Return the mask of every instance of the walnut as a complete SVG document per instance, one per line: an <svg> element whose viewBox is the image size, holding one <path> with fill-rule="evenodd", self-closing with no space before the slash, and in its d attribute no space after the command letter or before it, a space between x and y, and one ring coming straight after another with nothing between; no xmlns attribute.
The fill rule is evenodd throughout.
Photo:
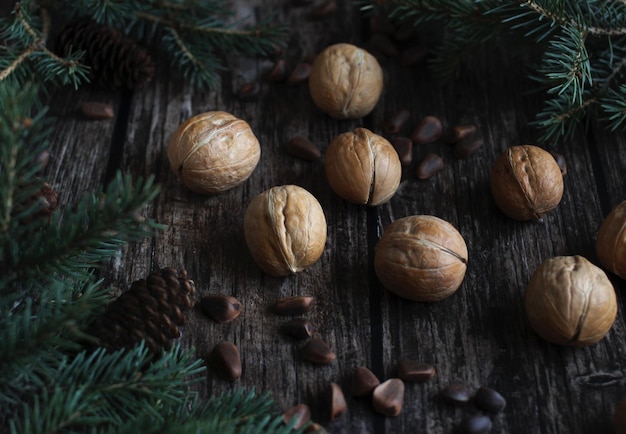
<svg viewBox="0 0 626 434"><path fill-rule="evenodd" d="M262 270L273 276L284 276L297 273L316 262L323 252L326 240L327 228L325 217L321 206L315 197L304 188L294 185L284 185L271 188L256 196L247 207L244 219L244 233L246 242L253 258Z"/></svg>
<svg viewBox="0 0 626 434"><path fill-rule="evenodd" d="M312 98L317 107L332 117L338 119L358 119L370 113L376 105L381 95L383 88L383 72L375 57L364 50L353 45L345 43L339 43L328 47L318 54L314 60L309 78L309 90Z"/></svg>
<svg viewBox="0 0 626 434"><path fill-rule="evenodd" d="M325 169L328 181L332 189L341 197L352 203L376 206L387 202L395 193L399 185L402 173L402 166L395 148L384 138L364 128L357 128L352 132L341 133L329 145L325 154Z"/></svg>
<svg viewBox="0 0 626 434"><path fill-rule="evenodd" d="M188 189L200 194L214 194L227 190L240 184L249 178L259 162L261 150L259 143L248 123L226 112L220 111L211 111L194 116L180 125L170 139L167 151L168 158L172 169Z"/></svg>
<svg viewBox="0 0 626 434"><path fill-rule="evenodd" d="M554 157L548 152L534 145L520 145L508 148L501 154L493 165L490 178L492 194L497 205L506 215L513 219L523 221L539 219L558 206L563 194L563 177L560 169Z"/></svg>
<svg viewBox="0 0 626 434"><path fill-rule="evenodd" d="M605 268L614 273L623 279L626 279L626 200L613 209L605 219L602 224L599 231L596 243L596 250L600 262Z"/></svg>
<svg viewBox="0 0 626 434"><path fill-rule="evenodd" d="M423 215L416 215L398 219L387 227L375 247L374 265L376 274L385 288L402 297L415 301L431 302L443 299L451 295L460 287L465 275L468 257L468 251L464 239L455 227L446 221L435 216Z"/></svg>
<svg viewBox="0 0 626 434"><path fill-rule="evenodd" d="M525 295L525 307L531 327L544 339L555 344L583 347L597 342L606 335L614 323L617 312L617 302L614 288L605 273L582 256L559 256L544 261L533 273Z"/></svg>

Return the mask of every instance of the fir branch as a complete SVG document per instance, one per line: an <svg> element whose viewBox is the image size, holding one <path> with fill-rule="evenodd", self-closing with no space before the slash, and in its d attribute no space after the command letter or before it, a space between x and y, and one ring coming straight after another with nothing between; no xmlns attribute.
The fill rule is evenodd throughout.
<svg viewBox="0 0 626 434"><path fill-rule="evenodd" d="M174 29L170 28L167 36L163 37L164 48L169 54L180 69L184 78L188 80L193 87L202 88L215 88L218 84L220 80L219 76L217 72L223 68L214 58L212 51L204 49L202 45L197 46L183 40L178 32Z"/></svg>
<svg viewBox="0 0 626 434"><path fill-rule="evenodd" d="M18 67L35 52L36 48L33 46L31 46L21 53L7 66L0 72L0 82L4 81L8 77L15 72Z"/></svg>
<svg viewBox="0 0 626 434"><path fill-rule="evenodd" d="M87 279L81 282L73 280L62 282L54 282L44 287L22 288L21 299L16 300L3 294L0 310L0 373L0 407L14 403L34 384L45 384L56 368L59 360L63 360L68 352L79 352L81 348L79 341L89 338L81 330L85 328L92 314L107 303L110 296L100 283ZM28 379L26 384L23 379Z"/></svg>
<svg viewBox="0 0 626 434"><path fill-rule="evenodd" d="M203 362L192 357L190 352L182 352L178 345L153 362L146 347L140 346L130 351L120 351L108 354L101 350L91 353L82 352L72 359L65 358L49 374L49 383L40 384L37 391L11 416L8 422L12 433L45 433L66 430L82 431L90 426L98 432L129 433L141 432L145 434L168 432L188 433L213 432L224 434L239 434L255 432L270 434L302 433L306 427L293 429L294 421L287 425L274 408L274 404L269 394L256 395L254 390L247 392L241 388L211 398L203 404L189 386L202 379Z"/></svg>
<svg viewBox="0 0 626 434"><path fill-rule="evenodd" d="M136 11L135 16L139 19L154 23L165 29L165 35L162 40L167 51L173 59L173 63L179 65L184 77L190 81L193 86L201 89L208 88L215 88L219 83L218 71L226 69L219 60L227 52L233 51L249 55L266 55L270 53L278 46L282 46L286 28L279 26L272 26L269 21L264 21L253 26L245 27L242 22L237 22L228 24L219 18L219 15L206 16L199 19L197 14L186 19L175 15L176 20L166 16L159 15L154 11Z"/></svg>
<svg viewBox="0 0 626 434"><path fill-rule="evenodd" d="M37 184L33 182L33 176L40 169L40 165L36 160L37 154L48 145L47 136L49 132L49 124L43 120L46 112L39 102L38 95L38 88L31 83L21 86L10 85L0 83L0 261L1 265L6 252L3 247L8 240L16 235L22 227L23 221L13 221L14 215L20 205L24 208L24 199L18 201L20 190L28 195L29 189L23 188L28 184L37 189Z"/></svg>
<svg viewBox="0 0 626 434"><path fill-rule="evenodd" d="M254 54L267 54L269 50L275 48L271 39L279 35L281 30L273 28L267 25L269 23L262 23L254 27L241 29L232 27L237 24L227 25L214 18L210 18L197 22L188 23L184 22L178 22L146 12L139 11L134 14L137 18L147 20L166 27L172 30L183 32L198 33L198 35L211 36L221 38L218 40L209 40L210 43L217 46L221 45L220 40L233 45L237 50Z"/></svg>
<svg viewBox="0 0 626 434"><path fill-rule="evenodd" d="M585 118L590 107L597 103L597 97L587 92L579 103L571 103L574 99L570 90L545 101L543 110L538 113L536 119L532 124L539 126L541 130L541 134L538 141L550 145L564 138L572 137L578 126Z"/></svg>
<svg viewBox="0 0 626 434"><path fill-rule="evenodd" d="M295 420L289 424L285 424L282 417L274 413L274 403L268 392L257 396L254 390L249 391L239 388L234 391L215 396L204 403L199 402L195 395L190 396L185 404L169 408L164 408L162 412L163 420L155 424L154 419L150 417L140 417L127 423L114 432L118 434L131 434L139 432L146 434L154 434L174 431L180 434L194 434L200 432L227 434L243 434L252 433L277 434L300 433L306 431L306 426L300 429L293 428Z"/></svg>
<svg viewBox="0 0 626 434"><path fill-rule="evenodd" d="M548 94L562 94L566 92L571 95L572 103L581 104L583 99L583 94L587 86L592 84L591 66L585 43L586 39L586 34L575 27L567 25L563 29L562 34L552 39L549 43L540 65L537 69L539 75L530 77L540 82L552 86L547 90Z"/></svg>
<svg viewBox="0 0 626 434"><path fill-rule="evenodd" d="M601 107L605 115L604 115L603 119L608 122L611 131L615 131L622 128L626 125L626 85L621 85L618 90L610 89L605 97L600 100Z"/></svg>
<svg viewBox="0 0 626 434"><path fill-rule="evenodd" d="M153 185L152 177L145 180L139 179L135 182L119 173L102 194L98 195L88 193L78 203L75 212L65 215L63 219L57 214L50 225L35 234L30 242L20 246L19 251L9 258L4 258L6 275L0 278L0 283L9 284L17 279L33 278L39 275L52 275L59 273L80 278L85 271L107 258L114 256L121 245L153 235L153 230L164 227L150 220L145 220L137 213L158 194L158 188Z"/></svg>
<svg viewBox="0 0 626 434"><path fill-rule="evenodd" d="M96 22L113 27L122 27L127 23L128 17L132 15L137 9L142 7L142 2L135 0L75 0L68 4L64 5L70 13L69 16L79 16L86 15L92 17Z"/></svg>
<svg viewBox="0 0 626 434"><path fill-rule="evenodd" d="M163 408L175 407L184 402L191 384L200 379L199 375L204 369L202 361L196 359L190 351L183 352L179 345L161 355L159 359L154 362L153 355L141 344L132 350L124 350L109 354L100 349L92 353L82 352L71 358L67 357L59 360L58 364L49 374L47 381L9 416L8 425L13 433L51 433L72 430L76 432L89 428L98 430L115 429L138 414L148 414L153 421L162 419L160 412Z"/></svg>
<svg viewBox="0 0 626 434"><path fill-rule="evenodd" d="M626 65L626 37L618 38L606 38L606 48L600 51L596 50L596 55L591 59L592 65L592 70L596 72L595 87L599 89L598 93L603 93L608 89L612 87L615 82L620 79L623 74L623 70Z"/></svg>
<svg viewBox="0 0 626 434"><path fill-rule="evenodd" d="M527 7L537 14L551 20L556 24L560 26L573 26L584 32L597 36L617 36L626 34L626 23L623 18L618 23L607 21L609 22L598 23L604 25L587 24L585 21L593 16L593 11L586 2L566 2L562 4L559 2L555 2L555 6L549 8L542 6L535 0L528 0L521 5ZM604 2L608 12L601 15L615 15L609 13L614 5L608 4L611 2ZM615 11L618 13L624 11Z"/></svg>
<svg viewBox="0 0 626 434"><path fill-rule="evenodd" d="M200 2L193 0L170 1L152 0L147 1L131 0L64 0L54 4L56 15L68 18L87 15L97 22L121 30L125 33L138 32L139 38L149 43L148 38L159 34L172 59L172 66L181 62L180 71L195 87L211 89L219 85L219 71L225 69L225 53L237 52L247 55L267 55L273 52L277 46L285 46L286 27L272 24L269 19L253 25L247 25L242 21L235 22L229 21L233 14L226 0L208 0ZM17 82L22 83L35 70L43 80L76 87L89 80L89 66L82 63L84 53L70 53L63 58L47 48L47 40L51 23L45 4L31 0L16 3L12 19L0 20L0 38L9 43L6 54L0 56L0 82L14 76Z"/></svg>
<svg viewBox="0 0 626 434"><path fill-rule="evenodd" d="M0 20L0 38L12 44L6 48L7 54L1 63L2 69L0 73L0 83L15 75L18 69L30 63L25 61L31 60L34 68L41 76L44 81L57 81L61 84L71 84L76 88L83 82L87 80L89 68L80 63L81 53L75 53L63 58L52 52L46 45L50 29L50 17L46 7L40 7L39 12L41 16L40 20L35 19L28 11L33 7L31 2L17 2L14 8L13 19L6 19ZM32 75L33 71L28 66L22 76L18 76L17 81L22 82L21 77ZM23 7L24 3L28 7Z"/></svg>
<svg viewBox="0 0 626 434"><path fill-rule="evenodd" d="M467 24L463 24L456 20L453 20L447 24L451 28L456 30L445 35L442 42L437 48L437 55L431 62L433 69L437 76L444 80L448 80L452 79L459 73L461 64L465 59L465 54L492 37L495 31L494 27L490 26Z"/></svg>
<svg viewBox="0 0 626 434"><path fill-rule="evenodd" d="M626 55L626 1L601 2L584 0L565 1L559 0L462 0L393 0L386 2L368 0L362 8L370 12L381 11L393 19L408 21L416 26L429 22L437 22L444 26L444 36L433 65L441 77L450 78L458 71L463 59L474 47L503 36L517 36L535 43L531 46L534 51L544 50L541 62L530 75L545 92L546 100L533 125L538 126L541 133L540 139L550 145L557 141L570 138L581 122L600 115L615 129L626 121L626 115L622 115L622 92L626 90L623 73Z"/></svg>

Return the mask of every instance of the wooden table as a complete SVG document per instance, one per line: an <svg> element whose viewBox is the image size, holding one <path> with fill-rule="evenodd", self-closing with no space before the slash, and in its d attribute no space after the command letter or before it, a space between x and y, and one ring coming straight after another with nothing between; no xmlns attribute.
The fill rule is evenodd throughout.
<svg viewBox="0 0 626 434"><path fill-rule="evenodd" d="M587 133L580 128L574 139L551 148L566 158L565 194L557 209L539 221L522 223L509 219L497 209L489 189L489 171L496 158L507 146L536 142L539 132L529 125L543 100L527 77L525 61L537 60L517 54L504 44L482 48L468 57L457 80L445 84L422 63L403 68L396 56L380 60L385 74L384 94L373 113L361 120L333 120L314 107L306 84L269 83L263 79L273 60L232 57L219 90L198 93L171 71L161 51L152 50L159 67L154 80L145 88L134 92L109 92L84 86L80 91L58 91L51 109L59 117L52 139L52 159L47 171L63 205L73 203L80 194L110 180L118 168L137 176L154 175L162 190L145 214L168 226L164 232L124 250L100 272L106 283L121 291L152 270L165 266L185 268L196 283L199 296L216 293L233 295L243 303L243 314L233 322L220 325L193 311L181 338L184 346L193 346L202 358L220 341L234 342L242 353L243 376L233 383L219 379L210 371L200 387L205 396L241 387L271 392L280 411L298 403L310 404L314 418L334 433L449 433L466 416L479 412L474 406L452 407L437 398L441 389L455 381L476 388L482 384L498 390L507 398L507 408L493 418L493 433L610 433L614 405L626 392L624 373L626 366L623 281L611 274L621 308L612 330L600 343L583 349L556 346L540 339L529 327L522 300L532 272L543 261L556 255L581 255L598 264L594 243L601 223L611 209L626 198L626 144L622 133L610 134L593 123ZM437 115L446 125L475 124L486 145L476 154L465 160L454 159L451 148L442 141L414 148L413 163L404 168L400 187L390 202L378 207L355 206L335 195L326 181L323 159L310 162L291 157L284 147L294 135L306 135L323 150L336 135L363 126L382 135L385 116L405 107L413 113L404 135L425 115ZM447 220L460 230L469 248L468 272L460 289L453 296L436 303L409 302L383 289L373 270L373 249L383 229L395 219L416 214L431 214ZM294 183L308 189L322 204L328 223L328 240L321 260L300 274L282 278L269 277L256 266L243 239L243 215L249 201L268 187ZM182 186L169 167L165 151L170 135L187 117L211 110L224 110L248 121L263 147L261 161L248 182L225 193L207 197L194 194ZM283 55L291 66L335 42L365 43L370 35L368 20L350 1L339 1L336 13L316 20L310 18L311 6L293 7L281 0L239 1L238 15L263 16L274 10L279 22L291 25L289 44ZM403 412L397 417L377 416L368 400L349 397L350 376L355 366L367 366L382 380L396 376L397 362L407 357L436 365L437 377L425 384L407 384ZM277 332L284 319L267 312L267 307L280 296L314 294L318 304L307 316L316 327L316 334L334 349L338 359L327 367L305 363L297 353L302 343ZM349 410L342 418L329 424L322 399L330 382L337 382L346 393ZM83 101L106 101L115 107L116 118L106 121L86 121L77 111ZM417 162L429 151L440 152L446 163L445 169L426 181L415 178ZM236 98L241 85L255 80L261 84L260 94L250 101Z"/></svg>

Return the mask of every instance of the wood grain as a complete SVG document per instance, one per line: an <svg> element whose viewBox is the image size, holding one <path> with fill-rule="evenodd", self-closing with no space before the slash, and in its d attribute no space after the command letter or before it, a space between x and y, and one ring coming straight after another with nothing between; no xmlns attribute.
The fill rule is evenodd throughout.
<svg viewBox="0 0 626 434"><path fill-rule="evenodd" d="M149 87L129 94L89 89L56 92L51 109L59 118L53 137L53 158L48 172L63 204L70 206L83 193L110 179L117 168L143 178L153 174L163 190L145 214L169 226L155 237L127 247L100 271L107 284L122 291L151 270L162 266L185 268L196 283L199 296L216 293L231 295L242 301L243 314L231 323L218 325L194 310L181 339L185 347L194 347L199 357L206 357L216 343L229 340L240 348L244 375L233 383L218 379L210 370L201 388L204 397L239 387L271 393L280 411L301 402L311 405L313 417L333 433L451 433L464 416L479 413L472 405L457 409L440 401L438 392L456 380L477 389L482 384L500 391L507 400L507 409L493 417L493 432L541 434L610 432L613 407L626 392L624 373L626 366L623 281L610 274L621 302L617 321L608 336L596 345L582 349L560 347L544 342L529 329L523 306L524 291L534 269L547 257L580 254L597 264L594 240L604 216L625 197L626 144L622 135L608 133L598 125L553 149L564 155L568 166L563 200L557 209L539 221L523 223L510 220L496 208L489 189L489 171L498 154L511 145L536 142L537 132L529 125L542 102L520 63L528 62L503 46L486 47L469 56L458 79L444 84L423 62L405 68L395 56L380 60L385 73L385 92L374 113L360 120L333 121L314 107L306 84L268 83L264 78L273 60L238 57L228 58L232 69L223 74L220 90L198 93L167 68L167 62L156 49L154 55L161 66ZM401 134L406 135L426 115L438 116L446 126L475 124L486 145L467 160L454 159L452 148L442 141L414 148L413 163L403 169L401 186L390 202L375 209L349 204L334 194L325 180L323 158L312 162L296 159L285 152L285 145L294 135L306 135L323 151L334 136L362 125L381 135L386 115L407 107L413 114ZM395 219L414 214L433 214L450 222L463 234L469 249L468 271L461 287L452 297L436 303L411 303L386 291L378 281L372 267L374 247L384 228ZM260 271L249 254L242 234L243 215L250 200L268 187L293 183L308 189L320 201L328 221L328 241L320 261L302 273L284 278L269 277ZM188 117L208 110L225 110L248 121L263 147L260 164L247 183L217 196L199 196L184 189L170 169L165 152L170 135ZM310 58L323 47L336 42L366 43L368 36L368 21L350 1L338 1L338 11L317 21L310 18L311 6L295 6L276 0L236 1L239 16L262 18L272 9L278 21L291 25L289 44L282 54L290 66ZM404 408L398 417L377 416L368 399L349 397L350 374L356 366L367 366L382 380L395 377L397 363L404 357L434 364L438 375L426 384L407 384ZM278 332L282 319L266 309L279 296L314 294L319 303L307 316L316 327L315 335L328 343L338 356L328 367L303 362L297 352L302 343ZM349 412L330 424L323 397L331 381L339 384L346 395ZM86 99L112 103L117 117L107 121L86 121L74 111ZM418 180L414 174L421 156L435 151L445 159L445 169L428 180ZM257 80L261 91L255 99L243 101L235 97L241 85Z"/></svg>

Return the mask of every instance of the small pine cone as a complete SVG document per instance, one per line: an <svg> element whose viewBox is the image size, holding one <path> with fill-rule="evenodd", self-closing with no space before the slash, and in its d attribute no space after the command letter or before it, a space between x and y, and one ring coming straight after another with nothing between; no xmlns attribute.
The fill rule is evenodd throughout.
<svg viewBox="0 0 626 434"><path fill-rule="evenodd" d="M92 324L89 331L93 335L99 339L99 345L113 351L124 348L132 348L144 340L147 348L154 354L169 349L171 340L180 336L179 328L185 324L187 311L192 307L195 290L194 282L187 278L186 271L178 271L172 268L164 268L159 271L150 273L146 279L142 279L134 282L129 289L108 305L104 313L99 316Z"/></svg>
<svg viewBox="0 0 626 434"><path fill-rule="evenodd" d="M109 88L125 88L130 90L140 88L150 81L154 74L154 66L151 56L131 38L118 31L103 24L99 24L88 17L84 17L66 26L59 35L57 46L57 52L62 56L67 56L70 52L85 51L82 62L91 67L92 82L97 85Z"/></svg>

